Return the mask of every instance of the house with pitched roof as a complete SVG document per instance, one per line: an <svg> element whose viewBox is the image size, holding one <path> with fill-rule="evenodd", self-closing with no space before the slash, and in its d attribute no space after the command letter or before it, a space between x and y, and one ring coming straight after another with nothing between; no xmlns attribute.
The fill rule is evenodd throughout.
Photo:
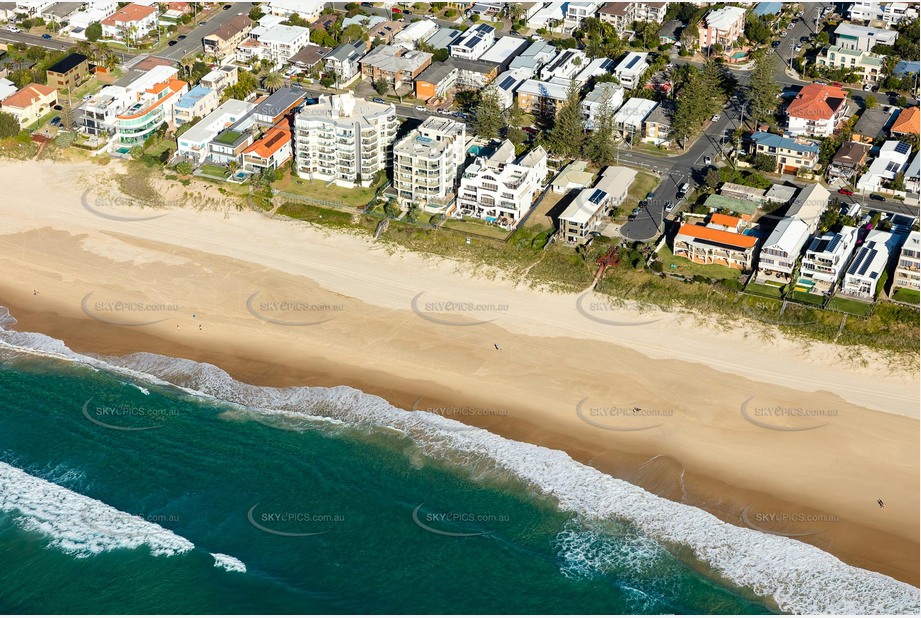
<svg viewBox="0 0 921 618"><path fill-rule="evenodd" d="M252 20L246 15L237 15L222 24L215 30L201 39L204 53L222 60L235 53L236 48L247 38L253 26Z"/></svg>
<svg viewBox="0 0 921 618"><path fill-rule="evenodd" d="M796 173L801 167L812 171L819 162L819 146L814 142L803 139L793 139L766 132L757 132L751 135L752 154L766 154L776 159L776 171L783 173Z"/></svg>
<svg viewBox="0 0 921 618"><path fill-rule="evenodd" d="M805 222L795 217L785 217L779 221L764 243L759 254L758 280L771 280L783 283L789 282L803 248L809 236L809 228Z"/></svg>
<svg viewBox="0 0 921 618"><path fill-rule="evenodd" d="M673 254L699 264L716 264L744 271L751 270L757 241L757 237L740 233L745 227L745 221L739 218L720 214L713 214L706 225L682 224L673 241Z"/></svg>
<svg viewBox="0 0 921 618"><path fill-rule="evenodd" d="M918 135L921 130L921 113L918 106L915 106L902 109L890 129L890 133L894 136L912 135L910 134Z"/></svg>
<svg viewBox="0 0 921 618"><path fill-rule="evenodd" d="M103 38L134 43L141 40L156 28L158 17L158 10L155 6L147 6L133 3L127 5L101 21Z"/></svg>
<svg viewBox="0 0 921 618"><path fill-rule="evenodd" d="M18 121L20 128L24 128L39 120L44 115L51 111L52 107L58 103L58 93L56 89L50 86L35 83L31 83L5 99L0 104L2 111L12 115Z"/></svg>
<svg viewBox="0 0 921 618"><path fill-rule="evenodd" d="M833 134L835 130L847 117L849 110L846 91L840 87L814 83L804 86L787 108L787 131L793 136L804 135L827 137Z"/></svg>
<svg viewBox="0 0 921 618"><path fill-rule="evenodd" d="M242 169L247 172L258 173L280 169L292 156L292 132L288 121L284 120L278 124L272 127L261 137L243 150L242 155Z"/></svg>
<svg viewBox="0 0 921 618"><path fill-rule="evenodd" d="M829 180L838 179L850 180L857 171L865 165L867 160L870 149L870 145L852 141L842 144L832 159L827 170L827 177Z"/></svg>

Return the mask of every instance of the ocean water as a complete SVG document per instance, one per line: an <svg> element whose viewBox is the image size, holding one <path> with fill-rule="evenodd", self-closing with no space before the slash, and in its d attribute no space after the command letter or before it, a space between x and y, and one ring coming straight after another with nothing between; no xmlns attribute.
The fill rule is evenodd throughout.
<svg viewBox="0 0 921 618"><path fill-rule="evenodd" d="M11 319L0 328L0 604L0 613L696 613L918 613L918 590L887 577L845 565L833 557L801 542L728 525L693 507L672 503L571 460L565 453L516 442L422 412L400 411L379 398L348 388L258 388L236 382L215 366L147 354L105 359L78 355L44 335L17 332Z"/></svg>

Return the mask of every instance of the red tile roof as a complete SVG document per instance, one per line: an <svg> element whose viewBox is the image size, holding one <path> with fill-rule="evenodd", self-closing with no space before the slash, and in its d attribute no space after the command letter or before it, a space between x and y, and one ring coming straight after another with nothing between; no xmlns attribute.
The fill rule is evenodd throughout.
<svg viewBox="0 0 921 618"><path fill-rule="evenodd" d="M797 96L789 105L787 110L788 116L812 120L831 119L842 105L846 104L847 95L846 91L839 87L816 84L810 84L803 87Z"/></svg>
<svg viewBox="0 0 921 618"><path fill-rule="evenodd" d="M145 6L137 4L129 4L116 12L112 15L101 22L104 25L115 26L116 22L127 23L141 20L156 12L155 8L151 6Z"/></svg>
<svg viewBox="0 0 921 618"><path fill-rule="evenodd" d="M292 138L292 133L286 121L283 121L267 131L264 136L245 149L243 154L248 154L253 153L261 158L266 159L270 157L286 144L291 142Z"/></svg>
<svg viewBox="0 0 921 618"><path fill-rule="evenodd" d="M700 225L683 224L679 230L678 235L690 236L690 237L701 240L707 240L729 246L745 249L754 247L756 243L756 237L720 230Z"/></svg>
<svg viewBox="0 0 921 618"><path fill-rule="evenodd" d="M902 109L899 115L891 128L891 133L908 134L917 134L921 133L921 113L918 106Z"/></svg>
<svg viewBox="0 0 921 618"><path fill-rule="evenodd" d="M710 222L714 224L737 229L742 220L740 218L719 213L713 213L710 218Z"/></svg>
<svg viewBox="0 0 921 618"><path fill-rule="evenodd" d="M35 83L31 83L2 101L2 107L10 107L18 109L25 109L29 107L39 100L55 92L55 88L45 85Z"/></svg>

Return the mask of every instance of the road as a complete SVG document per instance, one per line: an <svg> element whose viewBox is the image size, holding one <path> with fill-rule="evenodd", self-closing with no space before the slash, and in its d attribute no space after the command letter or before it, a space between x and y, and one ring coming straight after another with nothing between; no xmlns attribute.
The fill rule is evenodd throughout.
<svg viewBox="0 0 921 618"><path fill-rule="evenodd" d="M153 55L161 58L178 61L188 55L202 50L201 39L212 33L234 17L240 14L248 15L255 3L234 2L230 10L222 10L219 5L216 12L202 14L198 16L198 20L206 20L205 26L197 26L191 31L185 34L187 38L177 41L176 45L167 47ZM183 31L181 30L173 36L174 40Z"/></svg>
<svg viewBox="0 0 921 618"><path fill-rule="evenodd" d="M415 109L415 105L411 104L403 104L391 101L386 102L394 104L398 117L411 119L424 120L431 116L450 117L459 122L462 121L450 114L438 114L427 110L423 111ZM338 91L318 89L314 87L306 87L297 83L292 83L291 87L298 90L302 90L309 98L317 98L323 95L329 96L330 95L339 94Z"/></svg>
<svg viewBox="0 0 921 618"><path fill-rule="evenodd" d="M0 42L9 44L18 43L24 43L31 46L37 46L54 50L65 51L75 46L75 43L69 40L57 39L44 39L39 35L24 33L13 33L6 30L0 30Z"/></svg>

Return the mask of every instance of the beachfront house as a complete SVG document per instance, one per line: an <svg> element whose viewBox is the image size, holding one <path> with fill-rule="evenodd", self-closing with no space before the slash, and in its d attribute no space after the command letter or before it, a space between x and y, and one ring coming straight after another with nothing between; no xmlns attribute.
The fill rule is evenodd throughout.
<svg viewBox="0 0 921 618"><path fill-rule="evenodd" d="M177 138L178 146L177 154L180 159L190 161L196 165L200 164L208 157L208 145L217 135L249 114L254 107L253 103L229 99Z"/></svg>
<svg viewBox="0 0 921 618"><path fill-rule="evenodd" d="M58 100L58 93L56 89L46 85L31 83L5 99L0 104L2 111L13 116L19 124L20 128L25 128L41 119L44 115L50 112Z"/></svg>
<svg viewBox="0 0 921 618"><path fill-rule="evenodd" d="M891 233L879 230L872 230L868 235L845 273L839 293L859 299L870 301L874 300L881 286L891 252L895 250L898 238Z"/></svg>
<svg viewBox="0 0 921 618"><path fill-rule="evenodd" d="M751 271L757 240L755 236L743 234L748 222L740 218L717 213L711 215L709 221L704 225L682 224L673 241L673 254L699 264L713 264L725 266L743 271Z"/></svg>
<svg viewBox="0 0 921 618"><path fill-rule="evenodd" d="M573 201L559 217L558 237L568 244L580 244L588 240L591 235L599 231L604 224L604 218L608 211L620 205L625 200L630 186L638 173L630 168L612 166L607 168L595 186L580 190Z"/></svg>
<svg viewBox="0 0 921 618"><path fill-rule="evenodd" d="M774 229L765 241L759 254L758 274L757 279L761 281L770 281L782 284L789 283L797 261L809 236L809 229L806 223L795 217L785 217L779 221Z"/></svg>
<svg viewBox="0 0 921 618"><path fill-rule="evenodd" d="M912 231L907 238L901 249L899 258L895 270L892 291L900 288L917 291L921 291L921 234L917 231Z"/></svg>
<svg viewBox="0 0 921 618"><path fill-rule="evenodd" d="M843 225L839 232L828 231L820 236L813 238L801 262L800 275L797 285L817 294L827 294L833 291L856 247L858 236L858 228Z"/></svg>

